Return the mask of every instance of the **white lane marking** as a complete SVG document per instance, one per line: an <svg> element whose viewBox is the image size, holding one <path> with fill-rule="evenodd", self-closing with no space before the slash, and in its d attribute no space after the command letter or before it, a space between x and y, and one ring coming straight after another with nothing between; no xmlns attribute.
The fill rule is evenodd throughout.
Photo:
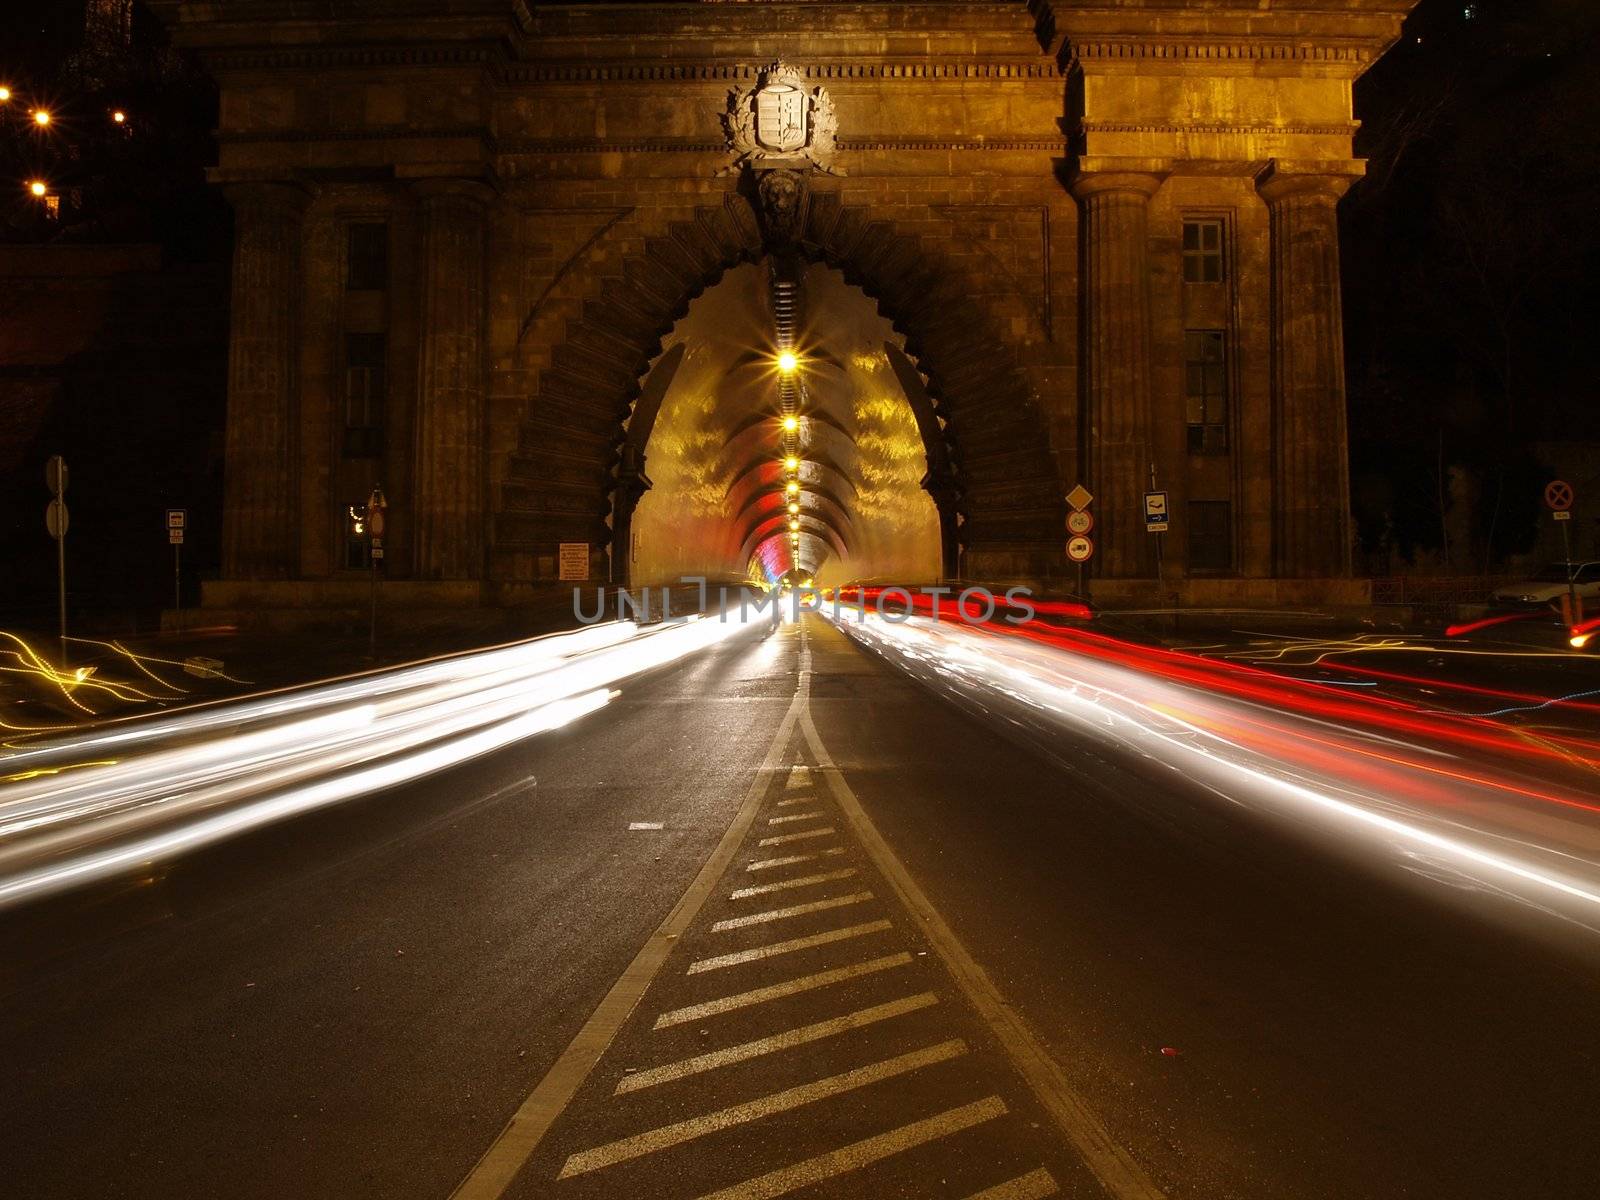
<svg viewBox="0 0 1600 1200"><path fill-rule="evenodd" d="M790 789L809 786L811 782L810 775L810 767L799 765L791 768L787 782L786 787ZM809 674L809 666L807 670Z"/></svg>
<svg viewBox="0 0 1600 1200"><path fill-rule="evenodd" d="M778 909L718 921L712 925L712 932L732 930L865 902L873 898L871 892L858 892Z"/></svg>
<svg viewBox="0 0 1600 1200"><path fill-rule="evenodd" d="M655 822L631 822L627 828L631 831L643 831L662 830L664 827L663 823Z"/></svg>
<svg viewBox="0 0 1600 1200"><path fill-rule="evenodd" d="M791 823L822 818L824 814L821 810L810 812L780 816L769 818L767 823L771 825Z"/></svg>
<svg viewBox="0 0 1600 1200"><path fill-rule="evenodd" d="M807 705L802 708L799 725L822 776L867 854L892 886L927 941L934 948L969 1002L992 1030L1011 1061L1113 1200L1165 1200L1165 1194L1108 1130L1026 1022L961 943L875 827L845 777L830 758Z"/></svg>
<svg viewBox="0 0 1600 1200"><path fill-rule="evenodd" d="M805 796L792 798L778 801L775 806L782 807L812 803L816 803L818 798L814 795Z"/></svg>
<svg viewBox="0 0 1600 1200"><path fill-rule="evenodd" d="M824 872L771 883L740 888L730 893L728 899L732 901L787 890L850 878L857 874L856 868L850 867L828 872Z"/></svg>
<svg viewBox="0 0 1600 1200"><path fill-rule="evenodd" d="M954 1039L751 1101L649 1131L569 1156L557 1178L567 1178L607 1167L745 1123L810 1104L925 1067L957 1058L967 1053L965 1041Z"/></svg>
<svg viewBox="0 0 1600 1200"><path fill-rule="evenodd" d="M935 993L925 992L778 1034L625 1076L617 1084L614 1094L620 1095L817 1041L934 1005L939 1001Z"/></svg>
<svg viewBox="0 0 1600 1200"><path fill-rule="evenodd" d="M1049 1172L1042 1168L1023 1176L972 1195L966 1200L1043 1200L1058 1193L1059 1187Z"/></svg>
<svg viewBox="0 0 1600 1200"><path fill-rule="evenodd" d="M832 825L818 829L789 834L778 835L760 839L756 845L762 847L777 845L829 836L836 834L836 830Z"/></svg>
<svg viewBox="0 0 1600 1200"><path fill-rule="evenodd" d="M999 1097L991 1096L984 1099L858 1142L703 1196L699 1200L768 1200L859 1169L895 1155L1005 1115L1009 1109Z"/></svg>
<svg viewBox="0 0 1600 1200"><path fill-rule="evenodd" d="M696 974L738 965L867 935L892 928L889 920L879 920L823 932L813 935L695 961L689 965L685 974Z"/></svg>
<svg viewBox="0 0 1600 1200"><path fill-rule="evenodd" d="M756 819L790 739L809 690L809 673L801 675L797 689L735 816L692 883L631 962L551 1068L528 1095L471 1171L452 1194L452 1200L499 1200L550 1127L587 1078L664 963L732 863Z"/></svg>
<svg viewBox="0 0 1600 1200"><path fill-rule="evenodd" d="M901 952L852 965L799 977L781 983L747 991L667 1012L658 1017L653 1028L658 1030L770 1001L910 964L913 959L908 952Z"/></svg>
<svg viewBox="0 0 1600 1200"><path fill-rule="evenodd" d="M811 861L819 857L826 856L840 855L844 853L843 847L834 847L821 852L821 855L814 853L805 853L781 857L775 859L756 861L747 865L746 870L751 871L769 869L801 862Z"/></svg>

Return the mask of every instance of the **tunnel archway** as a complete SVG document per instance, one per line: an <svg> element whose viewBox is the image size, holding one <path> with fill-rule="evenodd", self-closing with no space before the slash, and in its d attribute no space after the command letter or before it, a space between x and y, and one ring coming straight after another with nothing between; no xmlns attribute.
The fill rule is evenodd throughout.
<svg viewBox="0 0 1600 1200"><path fill-rule="evenodd" d="M549 548L566 540L628 548L632 505L651 489L646 459L651 430L665 396L650 394L663 344L692 302L733 268L762 261L775 248L805 263L826 265L873 300L898 340L890 363L924 438L929 493L943 514L945 573L992 579L1047 576L1059 569L1063 490L1037 400L1010 347L977 301L963 269L930 251L918 235L903 231L826 191L809 195L790 234L776 247L745 197L731 192L720 206L701 208L617 260L617 268L596 282L538 379L520 446L505 472L496 527L512 540ZM617 553L609 570L618 580L626 553Z"/></svg>
<svg viewBox="0 0 1600 1200"><path fill-rule="evenodd" d="M629 582L649 585L696 574L722 580L752 577L763 583L933 582L943 574L939 510L924 486L929 455L920 426L888 361L898 337L872 301L830 267L774 257L735 267L691 304L647 378L645 393L663 392L661 405L635 405L628 442L646 444L643 464L651 482L630 518L616 521L630 533L628 544L613 544L613 557L625 557ZM783 352L795 355L788 371L779 366ZM617 493L618 510L630 497Z"/></svg>

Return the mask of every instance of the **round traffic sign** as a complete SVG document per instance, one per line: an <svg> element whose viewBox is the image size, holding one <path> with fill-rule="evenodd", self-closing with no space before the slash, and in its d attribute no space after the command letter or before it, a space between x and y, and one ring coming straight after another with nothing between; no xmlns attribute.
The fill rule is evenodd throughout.
<svg viewBox="0 0 1600 1200"><path fill-rule="evenodd" d="M1087 510L1079 510L1068 514L1066 523L1068 531L1075 535L1086 535L1094 529L1094 516Z"/></svg>
<svg viewBox="0 0 1600 1200"><path fill-rule="evenodd" d="M67 506L63 500L57 498L51 500L47 506L46 515L46 525L47 531L51 537L59 540L65 536L68 530L69 518Z"/></svg>
<svg viewBox="0 0 1600 1200"><path fill-rule="evenodd" d="M53 455L46 461L45 474L46 485L52 493L58 496L62 495L67 488L69 476L68 468L61 455Z"/></svg>
<svg viewBox="0 0 1600 1200"><path fill-rule="evenodd" d="M1089 537L1080 535L1072 538L1067 543L1066 552L1069 559L1077 564L1087 561L1094 553L1094 543Z"/></svg>
<svg viewBox="0 0 1600 1200"><path fill-rule="evenodd" d="M1546 504L1552 511L1561 512L1571 509L1575 499L1575 493L1573 487L1568 483L1562 480L1554 480L1548 484L1544 492L1544 500Z"/></svg>
<svg viewBox="0 0 1600 1200"><path fill-rule="evenodd" d="M385 516L385 509L381 507L369 507L368 514L368 527L370 535L374 538L380 538L384 535L386 523Z"/></svg>

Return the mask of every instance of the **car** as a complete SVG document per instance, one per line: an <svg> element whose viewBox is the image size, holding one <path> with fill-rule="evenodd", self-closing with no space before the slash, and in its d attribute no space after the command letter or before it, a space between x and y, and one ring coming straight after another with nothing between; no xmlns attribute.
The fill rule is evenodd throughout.
<svg viewBox="0 0 1600 1200"><path fill-rule="evenodd" d="M1570 563L1557 561L1551 563L1532 577L1500 586L1490 594L1490 603L1498 607L1529 608L1557 604L1571 590L1586 601L1600 600L1600 561Z"/></svg>

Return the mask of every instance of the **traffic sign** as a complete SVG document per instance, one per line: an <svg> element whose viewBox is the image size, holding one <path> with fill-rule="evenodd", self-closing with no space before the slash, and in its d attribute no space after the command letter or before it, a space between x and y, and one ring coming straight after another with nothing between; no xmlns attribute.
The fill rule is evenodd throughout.
<svg viewBox="0 0 1600 1200"><path fill-rule="evenodd" d="M168 528L169 539L169 543L175 546L184 544L185 531L181 528Z"/></svg>
<svg viewBox="0 0 1600 1200"><path fill-rule="evenodd" d="M68 530L69 520L69 515L67 507L64 501L58 497L49 502L46 512L46 527L50 537L60 540L64 538Z"/></svg>
<svg viewBox="0 0 1600 1200"><path fill-rule="evenodd" d="M1547 485L1544 492L1544 500L1548 508L1555 512L1565 512L1572 508L1575 498L1575 491L1570 484L1562 480L1554 480Z"/></svg>
<svg viewBox="0 0 1600 1200"><path fill-rule="evenodd" d="M1558 510L1553 513L1553 518L1557 521L1570 521L1572 517L1572 513L1568 510Z"/></svg>
<svg viewBox="0 0 1600 1200"><path fill-rule="evenodd" d="M166 514L166 527L170 530L182 530L186 528L187 513L185 509L167 509Z"/></svg>
<svg viewBox="0 0 1600 1200"><path fill-rule="evenodd" d="M53 455L47 461L45 469L45 478L48 489L59 498L67 488L69 476L68 468L63 458L59 455Z"/></svg>
<svg viewBox="0 0 1600 1200"><path fill-rule="evenodd" d="M1166 532L1169 528L1169 516L1168 493L1164 491L1144 492L1144 511L1147 531L1153 533Z"/></svg>
<svg viewBox="0 0 1600 1200"><path fill-rule="evenodd" d="M1080 535L1072 538L1068 541L1066 548L1067 557L1073 562L1082 563L1090 559L1094 552L1094 543L1089 537Z"/></svg>
<svg viewBox="0 0 1600 1200"><path fill-rule="evenodd" d="M1093 514L1086 510L1077 510L1069 513L1066 523L1068 531L1075 535L1083 535L1091 532L1095 524Z"/></svg>
<svg viewBox="0 0 1600 1200"><path fill-rule="evenodd" d="M1078 484L1066 495L1066 501L1075 512L1085 509L1094 499L1093 495L1083 485Z"/></svg>

